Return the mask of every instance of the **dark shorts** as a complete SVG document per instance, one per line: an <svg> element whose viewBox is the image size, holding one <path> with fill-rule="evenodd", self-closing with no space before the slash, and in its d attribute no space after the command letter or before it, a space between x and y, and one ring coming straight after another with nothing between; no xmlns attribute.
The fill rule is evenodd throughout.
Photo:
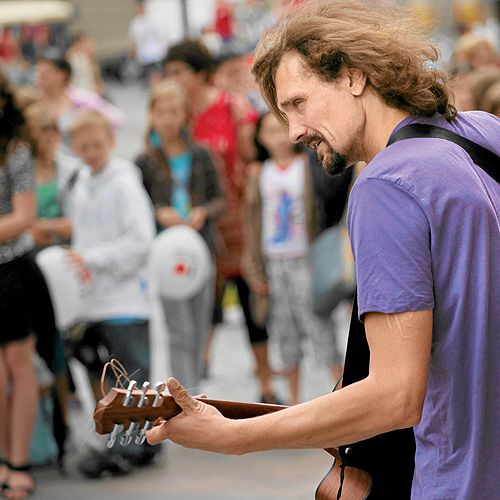
<svg viewBox="0 0 500 500"><path fill-rule="evenodd" d="M34 333L40 336L42 322L40 316L50 316L50 328L43 328L49 330L52 336L54 328L53 313L44 278L30 252L9 262L0 265L0 346L24 339Z"/></svg>

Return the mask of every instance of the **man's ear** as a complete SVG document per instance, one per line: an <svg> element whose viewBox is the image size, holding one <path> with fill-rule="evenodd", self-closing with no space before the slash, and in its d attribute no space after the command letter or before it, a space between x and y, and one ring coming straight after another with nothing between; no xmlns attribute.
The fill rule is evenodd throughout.
<svg viewBox="0 0 500 500"><path fill-rule="evenodd" d="M367 78L365 74L361 71L355 68L347 68L347 75L349 79L349 88L353 96L360 96L363 92L366 86Z"/></svg>

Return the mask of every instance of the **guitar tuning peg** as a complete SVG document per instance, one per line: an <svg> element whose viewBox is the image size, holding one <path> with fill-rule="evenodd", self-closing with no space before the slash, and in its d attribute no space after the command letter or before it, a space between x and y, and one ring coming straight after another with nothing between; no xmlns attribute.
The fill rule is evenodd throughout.
<svg viewBox="0 0 500 500"><path fill-rule="evenodd" d="M154 407L158 407L162 405L163 401L163 399L162 394L166 387L166 384L162 382L157 382L155 385L156 395L152 405Z"/></svg>
<svg viewBox="0 0 500 500"><path fill-rule="evenodd" d="M166 383L160 381L155 384L155 388L156 392L160 394L160 395L165 391L166 387Z"/></svg>
<svg viewBox="0 0 500 500"><path fill-rule="evenodd" d="M132 393L137 387L137 383L135 380L131 380L128 386L126 395L123 404L124 407L130 407L133 401L133 398Z"/></svg>
<svg viewBox="0 0 500 500"><path fill-rule="evenodd" d="M149 389L150 389L151 385L149 381L147 381L143 383L141 391L142 391L138 405L138 408L141 408L147 404L147 398L146 394Z"/></svg>
<svg viewBox="0 0 500 500"><path fill-rule="evenodd" d="M120 439L120 444L123 446L127 446L132 442L133 436L139 425L135 422L131 422L125 433Z"/></svg>
<svg viewBox="0 0 500 500"><path fill-rule="evenodd" d="M136 436L135 440L135 444L137 445L141 445L145 442L146 438L146 432L152 428L153 428L153 422L150 421L146 421L139 434Z"/></svg>
<svg viewBox="0 0 500 500"><path fill-rule="evenodd" d="M115 424L113 429L109 437L107 442L107 446L108 448L112 448L115 443L116 439L123 429L123 425L117 424Z"/></svg>

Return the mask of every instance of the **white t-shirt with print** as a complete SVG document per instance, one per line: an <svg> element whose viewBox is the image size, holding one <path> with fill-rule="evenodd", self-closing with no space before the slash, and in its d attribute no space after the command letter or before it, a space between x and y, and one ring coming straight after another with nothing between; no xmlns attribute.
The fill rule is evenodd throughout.
<svg viewBox="0 0 500 500"><path fill-rule="evenodd" d="M269 159L264 162L259 185L262 201L262 245L264 256L269 259L286 259L303 257L307 254L309 249L304 206L304 170L306 166L304 159L298 156L285 168L281 168L273 161Z"/></svg>

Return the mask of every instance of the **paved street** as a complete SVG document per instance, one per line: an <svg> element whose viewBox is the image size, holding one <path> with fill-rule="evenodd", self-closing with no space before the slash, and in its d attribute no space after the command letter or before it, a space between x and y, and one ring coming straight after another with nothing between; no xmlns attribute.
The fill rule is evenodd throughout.
<svg viewBox="0 0 500 500"><path fill-rule="evenodd" d="M79 475L75 466L78 457L93 433L91 416L93 409L85 379L78 367L74 366L78 384L85 403L83 410L72 412L73 439L68 456L68 476L63 478L55 469L40 469L35 472L38 484L36 498L41 500L142 499L152 500L167 499L232 499L249 499L256 500L289 499L304 500L312 498L316 487L331 465L330 457L321 450L267 452L238 457L225 456L185 449L170 443L160 463L148 468L134 471L129 477L88 480ZM211 376L195 392L204 391L212 398L248 401L256 400L258 393L252 369L252 361L243 327L239 310L231 310L228 321L220 327L215 340ZM308 354L305 361L303 378L304 398L308 399L329 391L332 386L327 371L318 367ZM153 334L154 370L158 372L163 364L168 375L166 359L165 341L158 327ZM278 394L287 394L282 381L275 380Z"/></svg>
<svg viewBox="0 0 500 500"><path fill-rule="evenodd" d="M83 409L71 411L72 438L67 455L67 476L63 477L53 468L35 469L37 484L36 500L144 499L148 500L165 499L215 499L222 500L250 499L255 500L290 499L303 500L312 498L316 487L331 465L331 457L321 450L266 452L239 457L226 456L188 450L170 443L159 464L135 471L128 477L87 480L76 471L76 460L94 435L92 421L93 406L87 380L81 367L75 363L72 367L83 403ZM259 395L254 375L251 353L243 325L240 309L236 307L226 311L225 322L218 328L214 343L210 376L197 388L192 388L193 393L206 392L210 398L246 401L256 401ZM127 114L127 120L118 137L118 154L131 159L140 151L143 139L147 94L135 85L121 86L113 85L109 87L110 97ZM166 332L156 304L152 321L153 382L164 380L169 373ZM332 384L327 370L318 366L314 359L307 352L303 372L303 399L309 399L331 390ZM347 311L339 311L338 319L341 346L345 341ZM283 380L275 379L276 393L284 399L286 392ZM271 345L271 359L277 364L276 348Z"/></svg>

